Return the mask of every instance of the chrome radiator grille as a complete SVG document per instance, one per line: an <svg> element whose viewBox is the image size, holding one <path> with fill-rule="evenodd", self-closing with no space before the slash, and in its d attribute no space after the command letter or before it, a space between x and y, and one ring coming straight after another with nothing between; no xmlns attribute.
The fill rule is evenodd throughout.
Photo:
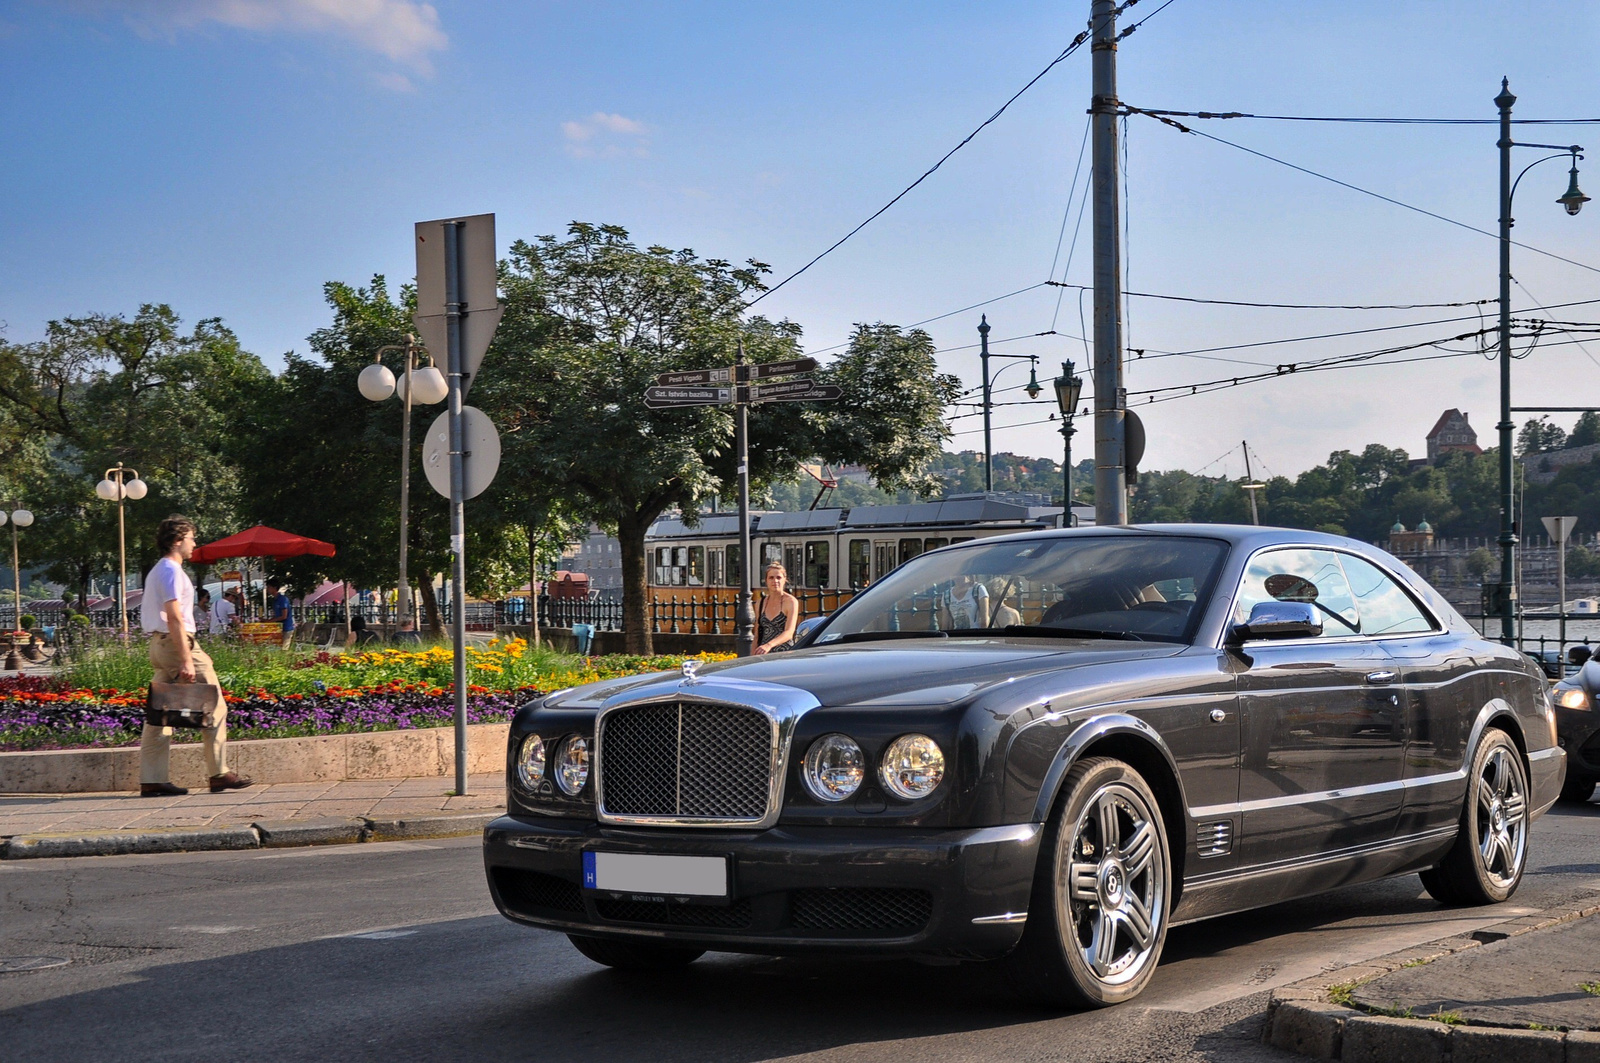
<svg viewBox="0 0 1600 1063"><path fill-rule="evenodd" d="M598 770L603 815L614 817L642 817L712 821L754 821L766 816L771 798L776 742L776 724L768 715L754 709L688 702L667 702L613 709L602 718L598 739Z"/></svg>

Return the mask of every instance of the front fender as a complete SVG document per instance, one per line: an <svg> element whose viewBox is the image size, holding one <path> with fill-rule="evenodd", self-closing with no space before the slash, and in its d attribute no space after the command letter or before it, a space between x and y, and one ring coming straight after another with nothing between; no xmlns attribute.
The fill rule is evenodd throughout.
<svg viewBox="0 0 1600 1063"><path fill-rule="evenodd" d="M1188 806L1182 791L1182 784L1173 755L1154 727L1136 717L1122 713L1110 713L1092 716L1079 723L1067 734L1044 776L1030 816L1032 822L1044 822L1048 819L1066 775L1089 747L1102 739L1125 735L1147 746L1164 764L1169 783L1175 788L1180 808L1186 810Z"/></svg>

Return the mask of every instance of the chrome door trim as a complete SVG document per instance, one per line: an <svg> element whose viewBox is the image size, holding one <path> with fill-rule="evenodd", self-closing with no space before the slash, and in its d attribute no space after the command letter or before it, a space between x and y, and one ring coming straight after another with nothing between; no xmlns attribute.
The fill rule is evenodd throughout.
<svg viewBox="0 0 1600 1063"><path fill-rule="evenodd" d="M765 829L776 824L783 806L790 749L796 723L807 712L820 706L820 701L810 692L778 684L713 675L695 678L672 677L612 696L603 702L595 717L594 775L597 818L601 824L616 825L726 829L731 827ZM705 703L757 711L768 717L771 727L769 754L769 787L767 809L761 817L719 818L664 816L616 815L607 812L604 804L603 721L614 711L648 705L686 701Z"/></svg>

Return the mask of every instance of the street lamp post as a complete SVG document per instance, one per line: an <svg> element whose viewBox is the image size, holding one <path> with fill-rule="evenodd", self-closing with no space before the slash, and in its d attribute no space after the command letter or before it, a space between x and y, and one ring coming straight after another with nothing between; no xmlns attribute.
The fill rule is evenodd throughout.
<svg viewBox="0 0 1600 1063"><path fill-rule="evenodd" d="M1515 549L1518 539L1514 518L1515 506L1513 474L1511 402L1511 316L1510 301L1511 276L1510 259L1513 198L1518 182L1535 165L1558 158L1571 157L1569 189L1557 200L1569 215L1576 215L1588 199L1578 187L1576 162L1583 157L1581 146L1515 142L1511 135L1511 109L1517 98L1509 92L1508 79L1503 79L1500 93L1493 99L1499 110L1500 136L1497 144L1500 153L1499 278L1499 357L1500 383L1499 460L1501 507L1501 568L1498 604L1501 615L1501 640L1508 645L1515 645ZM1511 149L1515 147L1539 148L1557 152L1527 165L1513 182L1511 175Z"/></svg>
<svg viewBox="0 0 1600 1063"><path fill-rule="evenodd" d="M19 507L8 514L0 509L0 525L7 523L8 519L12 529L14 602L13 631L22 630L21 619L22 615L18 534L18 529L31 526L34 521L34 514L27 509Z"/></svg>
<svg viewBox="0 0 1600 1063"><path fill-rule="evenodd" d="M375 354L374 363L366 367L358 377L358 389L368 400L380 402L399 392L403 403L401 472L400 477L400 523L397 592L397 631L411 616L411 600L408 573L409 482L411 418L413 399L429 406L444 400L449 389L442 373L433 365L430 353L428 365L420 370L416 367L417 344L414 335L408 334L406 344L381 346ZM381 361L383 354L390 351L404 351L406 360L401 385L397 388L396 378ZM347 599L345 605L348 622L350 605Z"/></svg>
<svg viewBox="0 0 1600 1063"><path fill-rule="evenodd" d="M140 500L147 494L148 484L139 477L137 470L128 469L120 462L114 467L106 470L104 477L96 486L96 493L102 500L116 500L118 508L119 547L119 597L120 628L122 637L125 642L129 635L127 595L124 499Z"/></svg>
<svg viewBox="0 0 1600 1063"><path fill-rule="evenodd" d="M1063 483L1063 509L1062 528L1071 527L1073 523L1072 506L1072 438L1075 433L1074 419L1081 396L1083 381L1074 371L1074 363L1070 360L1062 362L1062 375L1054 379L1054 387L1062 420L1061 433L1064 439Z"/></svg>
<svg viewBox="0 0 1600 1063"><path fill-rule="evenodd" d="M1030 360L1030 380L1025 387L1030 399L1037 397L1042 389L1036 377L1037 356L1025 354L1009 354L990 352L988 344L988 335L991 329L984 314L978 327L980 335L980 357L982 376L982 407L984 422L984 485L986 493L993 491L992 473L991 411L992 407L991 382L988 363L990 358L1025 358Z"/></svg>

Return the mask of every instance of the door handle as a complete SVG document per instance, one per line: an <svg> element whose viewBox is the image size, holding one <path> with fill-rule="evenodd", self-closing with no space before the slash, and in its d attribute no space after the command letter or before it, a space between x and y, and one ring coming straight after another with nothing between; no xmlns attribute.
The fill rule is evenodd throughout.
<svg viewBox="0 0 1600 1063"><path fill-rule="evenodd" d="M1223 722L1226 718L1226 712L1218 707L1210 710L1209 716L1212 722L1217 723Z"/></svg>
<svg viewBox="0 0 1600 1063"><path fill-rule="evenodd" d="M1392 671L1375 671L1367 674L1366 680L1369 684L1380 685L1391 683L1396 679L1396 673Z"/></svg>

